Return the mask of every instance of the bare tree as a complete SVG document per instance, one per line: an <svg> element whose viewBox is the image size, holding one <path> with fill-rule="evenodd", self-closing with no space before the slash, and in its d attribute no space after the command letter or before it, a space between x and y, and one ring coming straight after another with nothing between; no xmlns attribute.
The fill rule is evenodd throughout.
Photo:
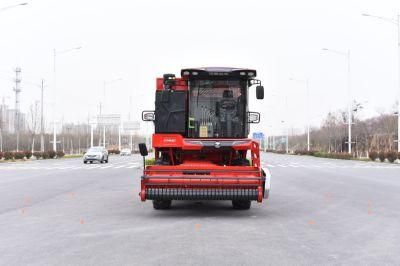
<svg viewBox="0 0 400 266"><path fill-rule="evenodd" d="M31 148L32 152L34 151L35 143L35 137L38 132L40 129L40 113L39 102L37 101L36 100L35 104L31 104L29 109L27 125L28 127L28 131L31 138Z"/></svg>

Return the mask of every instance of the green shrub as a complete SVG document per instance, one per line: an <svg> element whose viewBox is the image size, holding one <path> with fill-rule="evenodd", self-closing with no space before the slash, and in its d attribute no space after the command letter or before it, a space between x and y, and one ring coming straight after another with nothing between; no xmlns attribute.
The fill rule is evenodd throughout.
<svg viewBox="0 0 400 266"><path fill-rule="evenodd" d="M33 152L33 155L36 159L40 159L42 156L42 152Z"/></svg>
<svg viewBox="0 0 400 266"><path fill-rule="evenodd" d="M32 152L28 150L24 151L24 154L27 159L28 159L32 156Z"/></svg>
<svg viewBox="0 0 400 266"><path fill-rule="evenodd" d="M56 152L54 150L50 150L49 152L48 150L48 154L50 159L54 159L56 155Z"/></svg>
<svg viewBox="0 0 400 266"><path fill-rule="evenodd" d="M18 160L24 159L25 157L25 153L23 152L14 152L14 158Z"/></svg>
<svg viewBox="0 0 400 266"><path fill-rule="evenodd" d="M45 151L41 153L42 160L43 159L47 159L51 156L49 156L49 152L47 151Z"/></svg>
<svg viewBox="0 0 400 266"><path fill-rule="evenodd" d="M56 152L57 158L61 158L65 156L65 153L62 151L58 151Z"/></svg>
<svg viewBox="0 0 400 266"><path fill-rule="evenodd" d="M334 154L334 158L339 159L348 160L352 159L352 155L348 153L332 153Z"/></svg>
<svg viewBox="0 0 400 266"><path fill-rule="evenodd" d="M14 156L13 152L4 152L4 156L5 160L11 160L15 157Z"/></svg>
<svg viewBox="0 0 400 266"><path fill-rule="evenodd" d="M381 162L384 162L385 160L385 152L381 151L378 153L378 157Z"/></svg>
<svg viewBox="0 0 400 266"><path fill-rule="evenodd" d="M149 158L145 160L145 164L146 166L149 165L155 165L155 158Z"/></svg>
<svg viewBox="0 0 400 266"><path fill-rule="evenodd" d="M315 152L314 152L313 156L318 157L327 157L327 154L323 152L317 151Z"/></svg>
<svg viewBox="0 0 400 266"><path fill-rule="evenodd" d="M368 155L369 155L369 157L372 161L376 161L376 160L378 157L378 152L376 151L370 151Z"/></svg>
<svg viewBox="0 0 400 266"><path fill-rule="evenodd" d="M314 155L314 151L310 150L311 151L305 150L296 150L294 153L297 155L307 155L312 156Z"/></svg>
<svg viewBox="0 0 400 266"><path fill-rule="evenodd" d="M393 163L397 158L397 152L393 151L390 151L386 153L385 156L388 160L389 162Z"/></svg>

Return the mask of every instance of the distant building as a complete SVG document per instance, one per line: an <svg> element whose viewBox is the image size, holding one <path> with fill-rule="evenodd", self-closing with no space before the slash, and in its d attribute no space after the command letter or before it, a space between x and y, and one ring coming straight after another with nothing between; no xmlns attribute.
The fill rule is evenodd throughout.
<svg viewBox="0 0 400 266"><path fill-rule="evenodd" d="M15 110L16 109L8 109L8 105L0 105L0 125L2 132L7 133L13 134L19 129L20 133L26 130L26 116L25 114L20 112L17 114ZM17 116L19 121L17 124Z"/></svg>

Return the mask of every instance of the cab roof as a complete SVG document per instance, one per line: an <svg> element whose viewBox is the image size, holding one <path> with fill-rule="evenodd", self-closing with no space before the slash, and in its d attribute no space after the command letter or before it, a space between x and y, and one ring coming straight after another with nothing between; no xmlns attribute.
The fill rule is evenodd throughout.
<svg viewBox="0 0 400 266"><path fill-rule="evenodd" d="M242 68L218 67L205 67L203 68L190 68L182 69L181 72L181 77L185 77L191 79L196 78L219 77L233 77L247 79L251 79L256 77L256 70L252 69Z"/></svg>

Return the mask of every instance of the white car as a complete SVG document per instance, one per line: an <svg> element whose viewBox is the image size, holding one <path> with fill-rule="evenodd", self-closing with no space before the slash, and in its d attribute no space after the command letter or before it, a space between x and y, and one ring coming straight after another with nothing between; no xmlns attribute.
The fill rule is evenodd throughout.
<svg viewBox="0 0 400 266"><path fill-rule="evenodd" d="M130 156L131 154L131 150L127 148L125 148L121 150L120 155L123 156Z"/></svg>
<svg viewBox="0 0 400 266"><path fill-rule="evenodd" d="M84 164L91 163L93 163L93 161L97 161L101 163L106 162L104 163L108 163L108 161L109 157L108 152L104 147L99 146L97 147L93 147L89 148L87 152L84 155L83 160Z"/></svg>

